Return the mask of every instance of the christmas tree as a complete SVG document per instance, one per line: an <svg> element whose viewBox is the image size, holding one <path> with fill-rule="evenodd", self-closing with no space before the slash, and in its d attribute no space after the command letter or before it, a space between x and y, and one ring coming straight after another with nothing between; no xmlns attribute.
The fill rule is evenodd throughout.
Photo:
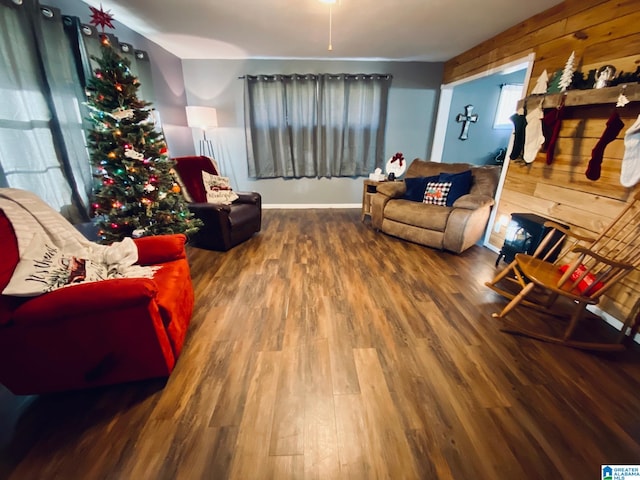
<svg viewBox="0 0 640 480"><path fill-rule="evenodd" d="M174 163L168 156L167 147L162 134L155 129L151 114L151 104L137 98L137 92L140 85L136 76L131 73L129 60L119 55L112 46L107 36L103 34L101 42L101 58L92 57L99 65L88 87L88 105L93 126L89 131L88 138L94 175L97 179L92 206L99 228L99 234L103 244L118 241L128 236L137 237L162 234L178 233L193 234L203 224L190 213L175 177Z"/></svg>

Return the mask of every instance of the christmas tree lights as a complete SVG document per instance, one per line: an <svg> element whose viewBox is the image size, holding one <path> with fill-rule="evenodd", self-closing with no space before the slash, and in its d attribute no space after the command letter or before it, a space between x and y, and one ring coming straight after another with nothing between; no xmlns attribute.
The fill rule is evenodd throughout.
<svg viewBox="0 0 640 480"><path fill-rule="evenodd" d="M138 237L152 235L176 233L194 234L203 223L189 212L175 177L174 164L168 155L167 147L162 134L155 129L151 115L151 104L137 98L137 92L140 86L138 79L131 73L129 60L119 55L111 45L107 36L103 35L101 43L101 57L93 57L98 63L94 78L90 80L87 93L90 116L93 125L88 134L88 140L96 183L92 207L99 229L100 240L104 243L111 243L129 236Z"/></svg>

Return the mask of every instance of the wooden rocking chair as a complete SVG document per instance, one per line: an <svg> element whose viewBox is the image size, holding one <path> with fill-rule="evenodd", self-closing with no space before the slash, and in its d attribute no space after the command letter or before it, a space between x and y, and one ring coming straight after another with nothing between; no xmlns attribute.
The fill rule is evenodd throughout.
<svg viewBox="0 0 640 480"><path fill-rule="evenodd" d="M574 338L575 330L588 305L594 305L619 281L640 265L640 191L632 202L628 204L613 222L594 240L574 234L553 222L546 223L551 229L533 255L516 254L515 260L486 285L511 300L500 313L494 313L493 318L503 318L518 305L527 306L557 317L561 313L556 301L563 297L568 299L571 309L569 322L563 334L558 336L541 333L507 320L503 331L521 334L549 342L585 349L611 351L624 349L625 332L630 325L625 324L620 335L613 342L583 341ZM520 290L515 292L501 288L496 284L506 281L515 283ZM549 261L555 254L559 255L555 261ZM628 324L632 321L633 315L629 315Z"/></svg>

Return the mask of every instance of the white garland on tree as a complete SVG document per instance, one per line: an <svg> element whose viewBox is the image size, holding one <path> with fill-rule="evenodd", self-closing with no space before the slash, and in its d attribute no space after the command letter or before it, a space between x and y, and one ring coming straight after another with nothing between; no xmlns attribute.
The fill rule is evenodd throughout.
<svg viewBox="0 0 640 480"><path fill-rule="evenodd" d="M568 59L566 63L560 79L559 85L563 93L571 86L573 75L576 69L575 62L575 51L573 51Z"/></svg>

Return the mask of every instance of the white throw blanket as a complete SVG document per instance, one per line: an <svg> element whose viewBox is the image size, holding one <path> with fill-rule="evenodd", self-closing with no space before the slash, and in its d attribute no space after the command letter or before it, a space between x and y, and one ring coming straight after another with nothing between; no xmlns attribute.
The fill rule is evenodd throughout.
<svg viewBox="0 0 640 480"><path fill-rule="evenodd" d="M24 190L9 188L0 188L0 208L11 222L16 235L20 256L20 261L13 274L10 282L2 293L6 295L33 296L65 286L83 282L102 280L108 278L133 277L152 277L157 267L145 267L133 264L138 260L137 247L130 237L109 246L100 245L88 240L61 215L34 194Z"/></svg>

